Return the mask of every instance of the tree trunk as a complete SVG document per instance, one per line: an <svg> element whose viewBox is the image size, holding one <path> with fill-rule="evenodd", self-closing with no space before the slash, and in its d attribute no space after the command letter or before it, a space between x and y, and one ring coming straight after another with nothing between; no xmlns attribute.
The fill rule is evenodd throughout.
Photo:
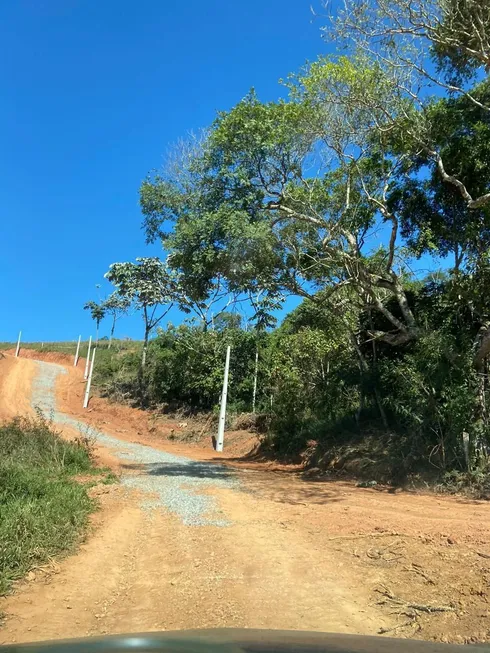
<svg viewBox="0 0 490 653"><path fill-rule="evenodd" d="M360 396L359 405L357 410L355 416L357 427L360 432L361 429L361 418L362 412L364 409L364 398L365 400L364 390L362 386L362 369L360 370L361 374L361 379Z"/></svg>
<svg viewBox="0 0 490 653"><path fill-rule="evenodd" d="M257 385L258 369L259 355L259 351L258 344L257 342L255 357L255 364L254 377L253 392L252 409L252 413L255 413L256 409L256 403Z"/></svg>
<svg viewBox="0 0 490 653"><path fill-rule="evenodd" d="M490 327L487 323L486 325L482 326L476 340L476 353L474 359L474 366L478 372L482 372L484 367L484 361L486 357L490 354Z"/></svg>
<svg viewBox="0 0 490 653"><path fill-rule="evenodd" d="M113 335L115 330L116 318L115 314L113 317L113 319L112 326L110 334L109 343L108 347L110 350L112 343Z"/></svg>
<svg viewBox="0 0 490 653"><path fill-rule="evenodd" d="M480 366L477 369L477 377L478 411L477 418L483 425L485 433L487 432L488 416L486 402L486 380L487 376L486 371L486 359L483 359ZM470 441L470 453L473 454L470 458L470 464L478 456L486 456L486 445L484 437L480 431L472 443Z"/></svg>
<svg viewBox="0 0 490 653"><path fill-rule="evenodd" d="M141 363L141 371L143 371L146 365L147 355L149 336L149 332L148 328L145 328L145 333L143 347Z"/></svg>
<svg viewBox="0 0 490 653"><path fill-rule="evenodd" d="M372 368L373 382L374 394L378 409L385 429L388 429L388 423L385 410L382 404L381 398L377 384L377 353L376 340L372 338L372 349L373 353L372 362ZM374 326L371 311L369 311L370 328L374 331Z"/></svg>
<svg viewBox="0 0 490 653"><path fill-rule="evenodd" d="M146 304L143 308L143 314L145 326L145 330L143 347L141 363L140 368L140 386L142 381L144 369L146 365L147 354L148 344L150 329L150 323Z"/></svg>
<svg viewBox="0 0 490 653"><path fill-rule="evenodd" d="M486 427L488 421L488 417L486 403L486 359L490 352L490 328L487 324L481 328L477 337L476 348L476 353L474 359L474 367L477 375L478 389L478 410L477 419L480 419ZM482 442L474 443L477 447L483 444Z"/></svg>
<svg viewBox="0 0 490 653"><path fill-rule="evenodd" d="M481 371L478 372L478 394L480 418L486 425L487 419L486 396L485 390L485 386L486 376L484 366Z"/></svg>
<svg viewBox="0 0 490 653"><path fill-rule="evenodd" d="M96 345L98 344L98 340L99 324L99 320L97 320L96 323Z"/></svg>
<svg viewBox="0 0 490 653"><path fill-rule="evenodd" d="M381 397L378 389L375 384L374 389L374 393L379 412L385 429L388 429L388 421L386 415L386 413L382 404Z"/></svg>

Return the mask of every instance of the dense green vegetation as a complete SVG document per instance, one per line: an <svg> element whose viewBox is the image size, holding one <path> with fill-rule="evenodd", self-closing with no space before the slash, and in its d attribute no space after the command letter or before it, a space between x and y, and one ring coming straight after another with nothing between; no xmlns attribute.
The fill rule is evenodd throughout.
<svg viewBox="0 0 490 653"><path fill-rule="evenodd" d="M241 406L250 405L254 343L260 341L258 406L268 414L269 439L277 451L315 450L315 456L329 462L340 444L368 438L381 444L375 457L387 457L387 474L399 479L416 470L431 470L440 475L452 470L464 471L470 477L485 475L490 441L488 356L490 352L490 307L487 290L490 273L490 16L487 2L440 0L346 0L341 10L334 10L323 34L339 49L334 56L312 62L284 82L286 98L264 104L252 89L232 110L221 112L202 138L179 144L162 170L150 175L139 191L148 242L160 241L168 254L166 298L191 311L194 303L202 309L220 287L236 298L258 297L272 304L285 294L303 297L305 302L274 331L253 327L243 332L215 334L201 314L201 327L184 328L159 336L147 378L154 397L198 406L219 392L212 355L216 343L235 338L235 399ZM416 260L430 255L442 271L427 276ZM199 357L206 361L199 374Z"/></svg>
<svg viewBox="0 0 490 653"><path fill-rule="evenodd" d="M18 418L0 425L0 594L6 593L13 581L22 577L31 567L45 563L54 555L68 551L78 541L87 523L88 517L94 506L84 487L73 479L74 474L91 472L92 466L88 448L81 442L66 442L54 431L52 425L39 416L36 420Z"/></svg>
<svg viewBox="0 0 490 653"><path fill-rule="evenodd" d="M306 300L275 329L259 334L245 323L241 328L235 316L224 315L210 330L198 324L186 324L161 331L150 343L144 381L146 404L167 412L182 409L191 413L216 410L221 390L226 344L232 345L229 399L229 415L252 411L256 347L259 346L256 410L264 437L264 446L281 455L296 454L314 446L314 461L327 465L333 462L333 452L344 462L349 447L354 458L364 451L362 466L355 468L355 474L400 482L416 472L440 478L452 470L467 471L462 434L472 427L486 441L485 422L479 421L478 379L474 372L472 343L478 332L478 323L453 298L455 289L447 278L412 282L409 294L411 306L425 326L419 338L396 348L371 340L367 330L374 317L360 312L354 334L321 304ZM105 394L120 401L140 402L140 347L131 352L99 357L94 381ZM473 443L470 478L481 480L485 467L485 458Z"/></svg>

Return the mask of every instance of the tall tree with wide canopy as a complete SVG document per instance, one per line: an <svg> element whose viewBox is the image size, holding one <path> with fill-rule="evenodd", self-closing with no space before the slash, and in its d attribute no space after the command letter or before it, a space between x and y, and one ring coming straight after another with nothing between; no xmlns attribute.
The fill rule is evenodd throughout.
<svg viewBox="0 0 490 653"><path fill-rule="evenodd" d="M391 328L372 336L397 344L416 337L417 328L397 270L398 218L388 207L388 189L405 159L404 155L391 155L382 139L370 139L371 127L387 119L378 108L393 89L378 71L364 68L361 63L343 59L335 63L322 59L290 82L291 97L289 101L264 104L252 92L231 111L219 115L199 153L189 163L184 175L150 177L141 187L141 199L148 239L162 238L165 247L172 252L172 264L204 288L220 273L226 276L231 287L246 291L261 288L315 298L317 289L329 289L321 295L325 301L340 288L351 287L360 306L368 302L385 315ZM381 221L390 225L386 250L374 258L368 256L370 239ZM387 309L385 298L395 296L399 307L396 314Z"/></svg>
<svg viewBox="0 0 490 653"><path fill-rule="evenodd" d="M362 57L368 67L377 67L393 88L393 97L403 101L403 106L397 101L399 109L393 117L393 125L384 122L383 129L391 128L398 135L399 147L412 156L423 155L437 171L443 181L453 186L470 209L476 210L490 203L490 180L486 180L485 188L471 190L462 178L451 157L442 151L437 132L447 127L443 113L430 111L434 100L442 96L465 99L468 104L490 115L490 103L488 97L483 97L475 82L487 78L490 70L490 3L479 0L343 0L324 29L326 40L335 42L352 56ZM390 103L383 102L388 117Z"/></svg>
<svg viewBox="0 0 490 653"><path fill-rule="evenodd" d="M366 378L376 364L378 342L403 347L420 340L426 323L420 323L410 300L406 257L432 248L438 254L454 253L457 268L469 273L477 252L479 270L483 270L490 190L488 147L488 10L475 0L343 0L343 8L335 13L327 35L346 49L341 57L318 60L288 80L289 98L278 102L261 103L253 91L229 112L220 113L204 138L187 149L181 164L149 178L141 187L141 201L148 241L161 239L176 269L192 283L198 297L221 275L235 291L248 292L263 288L272 293L296 294L324 304L345 327ZM490 324L482 320L474 361L477 374L490 349ZM366 341L372 348L373 368L366 359ZM468 273L464 281L475 288Z"/></svg>

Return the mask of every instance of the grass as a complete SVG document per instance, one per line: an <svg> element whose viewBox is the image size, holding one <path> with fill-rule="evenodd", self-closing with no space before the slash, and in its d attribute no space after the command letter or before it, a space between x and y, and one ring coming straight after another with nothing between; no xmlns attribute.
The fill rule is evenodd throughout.
<svg viewBox="0 0 490 653"><path fill-rule="evenodd" d="M90 473L93 468L89 449L82 442L65 442L54 430L52 424L39 415L36 419L16 418L0 426L0 595L6 593L14 581L22 577L33 567L47 562L55 555L67 552L78 542L87 525L90 513L96 506L87 493L87 489L73 478L77 474Z"/></svg>
<svg viewBox="0 0 490 653"><path fill-rule="evenodd" d="M21 349L29 349L44 352L56 352L74 356L77 348L77 340L72 341L48 342L21 342ZM117 353L121 351L141 349L141 342L137 341L113 339L111 347L109 350L109 341L100 339L97 346L99 352ZM15 350L17 342L0 342L0 350ZM86 357L88 350L88 341L81 341L79 355L82 357Z"/></svg>

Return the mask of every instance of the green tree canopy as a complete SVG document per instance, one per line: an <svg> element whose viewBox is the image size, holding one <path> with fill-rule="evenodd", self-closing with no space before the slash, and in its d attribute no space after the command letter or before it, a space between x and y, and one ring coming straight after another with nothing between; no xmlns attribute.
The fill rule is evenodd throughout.
<svg viewBox="0 0 490 653"><path fill-rule="evenodd" d="M84 310L89 310L92 318L96 324L96 342L98 342L98 336L100 323L104 318L106 314L106 309L103 302L99 303L91 300L84 305Z"/></svg>
<svg viewBox="0 0 490 653"><path fill-rule="evenodd" d="M144 336L144 342L141 365L143 369L146 361L148 342L151 331L160 323L170 310L177 296L177 286L175 276L165 263L155 257L148 258L137 258L135 262L120 262L112 264L105 276L116 288L117 294L124 304L134 304L137 309L141 311L145 323Z"/></svg>
<svg viewBox="0 0 490 653"><path fill-rule="evenodd" d="M198 153L187 163L188 171L173 177L156 176L143 183L141 198L148 240L161 238L171 254L171 263L204 293L219 273L225 276L231 288L246 291L264 288L274 294L281 292L309 296L327 288L333 293L345 285L356 289L357 300L362 303L371 302L391 320L394 333L376 334L394 342L415 337L415 323L398 277L395 264L399 223L387 206L387 191L404 158L388 152L386 143L368 138L374 125L385 118L382 110L376 111L376 101L392 92L388 84L380 84L379 72L364 69L361 63L343 59L336 63L322 59L290 82L291 98L287 101L261 103L253 91L229 112L219 115ZM391 236L384 260L372 265L366 243L378 219L390 223ZM402 320L385 310L385 295L395 295L401 308ZM368 95L372 98L368 111L363 103ZM171 221L174 230L165 231Z"/></svg>

